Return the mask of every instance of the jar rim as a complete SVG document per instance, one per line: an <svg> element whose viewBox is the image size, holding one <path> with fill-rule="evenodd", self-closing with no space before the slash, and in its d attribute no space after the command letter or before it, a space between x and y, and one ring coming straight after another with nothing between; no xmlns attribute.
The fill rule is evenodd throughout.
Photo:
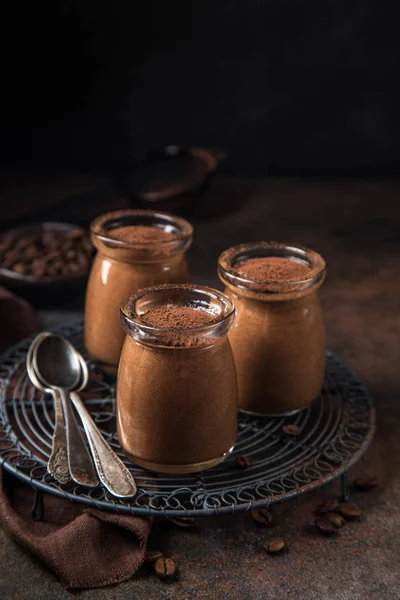
<svg viewBox="0 0 400 600"><path fill-rule="evenodd" d="M90 225L90 232L101 241L111 244L115 247L121 247L144 248L173 246L180 242L190 242L193 232L193 227L187 220L173 214L166 212L147 209L123 209L105 213L95 218ZM165 224L173 226L179 230L172 239L141 241L128 241L109 236L105 227L108 222L117 221L125 217L130 217L134 218L149 217L149 223L152 217L153 220L165 221Z"/></svg>
<svg viewBox="0 0 400 600"><path fill-rule="evenodd" d="M142 330L150 334L158 332L167 333L181 333L179 334L213 331L220 326L220 325L234 316L235 312L234 302L222 292L213 288L206 286L191 284L161 284L163 285L152 286L140 289L137 293L128 296L122 301L120 309L121 319L126 321L132 326ZM200 326L187 328L161 327L152 326L146 323L138 314L134 308L136 304L139 300L147 295L160 293L165 291L188 292L193 291L216 300L222 309L220 314L210 322Z"/></svg>
<svg viewBox="0 0 400 600"><path fill-rule="evenodd" d="M244 243L234 246L221 253L218 262L218 268L220 279L225 283L230 284L234 287L253 292L267 294L291 294L305 290L323 281L326 271L326 263L322 256L315 251L302 245L270 241ZM301 262L310 268L310 275L306 277L300 277L282 280L278 279L258 279L245 277L234 268L236 264L252 258L261 258L264 257L281 257Z"/></svg>

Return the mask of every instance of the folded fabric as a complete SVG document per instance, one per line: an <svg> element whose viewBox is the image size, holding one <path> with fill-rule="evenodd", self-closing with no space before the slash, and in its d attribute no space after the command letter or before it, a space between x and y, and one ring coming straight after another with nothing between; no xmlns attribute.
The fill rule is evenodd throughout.
<svg viewBox="0 0 400 600"><path fill-rule="evenodd" d="M0 522L7 533L24 548L34 554L50 568L67 588L78 588L101 587L123 581L133 576L144 560L147 539L150 533L151 523L148 519L109 513L93 509L85 509L80 505L46 494L44 498L44 521L34 521L31 514L35 492L28 486L21 483L0 468Z"/></svg>

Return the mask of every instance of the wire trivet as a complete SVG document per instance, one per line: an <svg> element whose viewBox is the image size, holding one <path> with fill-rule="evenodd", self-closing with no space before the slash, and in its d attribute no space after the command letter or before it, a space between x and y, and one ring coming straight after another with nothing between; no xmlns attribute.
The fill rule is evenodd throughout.
<svg viewBox="0 0 400 600"><path fill-rule="evenodd" d="M361 384L335 354L327 352L325 383L321 395L312 406L293 416L282 418L262 418L240 415L237 440L233 454L223 463L207 471L188 475L165 475L152 473L130 463L123 455L115 431L115 386L106 382L87 358L91 374L89 387L80 394L102 433L132 472L138 487L137 495L128 501L114 497L101 487L91 489L71 482L63 487L46 472L46 464L51 448L54 419L52 398L35 389L28 378L25 368L25 358L32 338L23 341L6 353L0 365L0 461L6 470L35 487L40 501L40 492L47 492L101 509L123 513L168 517L207 516L238 513L285 500L319 487L342 475L342 486L346 486L346 470L358 460L367 448L373 436L375 425L375 414L371 399ZM83 347L83 323L77 323L56 328L57 333L66 337L85 355ZM234 466L236 456L247 456L252 462L245 470ZM286 424L294 424L301 430L298 435L288 435L283 428Z"/></svg>

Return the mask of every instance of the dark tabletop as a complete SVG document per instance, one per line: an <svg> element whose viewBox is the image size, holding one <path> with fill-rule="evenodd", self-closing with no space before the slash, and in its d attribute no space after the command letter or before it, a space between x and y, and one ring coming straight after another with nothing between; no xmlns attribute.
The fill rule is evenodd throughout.
<svg viewBox="0 0 400 600"><path fill-rule="evenodd" d="M274 240L305 244L325 256L328 266L328 277L321 291L326 317L329 347L340 354L364 381L373 396L377 410L377 431L372 446L361 463L350 472L351 480L361 468L378 474L379 486L371 491L351 495L363 510L362 520L348 524L335 539L321 537L312 532L313 510L328 495L338 492L338 484L276 507L274 511L276 524L272 530L258 529L249 515L201 520L197 533L163 525L154 526L151 543L176 559L180 575L174 584L163 584L147 571L142 571L132 580L110 588L74 593L81 599L149 600L161 598L227 600L265 599L328 600L394 600L400 598L400 436L400 183L353 181L325 183L294 180L250 180L219 178L208 192L210 199L230 205L243 204L230 214L206 220L192 219L196 235L189 257L194 281L220 287L216 274L216 261L220 252L228 246L245 241ZM42 565L18 547L0 529L0 597L6 599L59 599L72 597ZM271 535L284 535L291 549L288 554L270 558L263 549L263 542ZM75 309L41 312L42 323L46 326L73 317L80 311L78 302Z"/></svg>

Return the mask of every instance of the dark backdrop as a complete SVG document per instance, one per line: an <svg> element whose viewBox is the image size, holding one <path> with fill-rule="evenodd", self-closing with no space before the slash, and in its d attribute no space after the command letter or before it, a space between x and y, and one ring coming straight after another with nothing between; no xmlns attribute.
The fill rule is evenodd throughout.
<svg viewBox="0 0 400 600"><path fill-rule="evenodd" d="M155 2L66 0L50 2L12 2L1 16L2 67L1 76L0 155L3 166L12 164L113 169L128 165L137 151L166 144L220 145L229 152L229 168L239 173L337 175L397 175L400 171L400 133L398 77L399 51L397 3L378 0L217 0L197 2L175 0Z"/></svg>

